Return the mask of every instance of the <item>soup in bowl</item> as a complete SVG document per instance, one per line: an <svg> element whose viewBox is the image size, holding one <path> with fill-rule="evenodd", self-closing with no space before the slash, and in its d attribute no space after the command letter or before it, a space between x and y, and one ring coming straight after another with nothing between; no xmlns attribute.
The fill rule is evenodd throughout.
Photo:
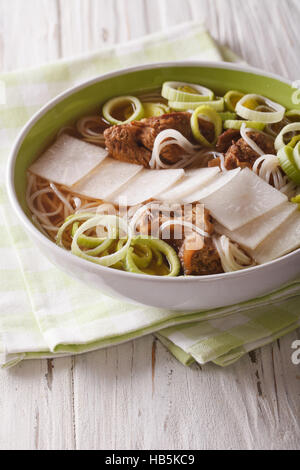
<svg viewBox="0 0 300 470"><path fill-rule="evenodd" d="M172 64L158 64L120 71L91 80L64 93L53 100L34 116L21 133L10 157L8 181L8 189L12 203L25 227L48 258L69 274L105 292L130 301L167 309L189 311L234 304L267 293L299 275L300 215L298 209L300 186L300 107L293 102L294 91L290 83L276 76L233 65L205 63L176 63Z"/></svg>

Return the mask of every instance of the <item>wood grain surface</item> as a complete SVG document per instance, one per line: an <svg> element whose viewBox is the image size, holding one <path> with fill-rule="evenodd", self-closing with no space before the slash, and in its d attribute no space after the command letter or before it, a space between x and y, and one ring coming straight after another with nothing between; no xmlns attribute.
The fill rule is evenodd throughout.
<svg viewBox="0 0 300 470"><path fill-rule="evenodd" d="M291 362L291 345L300 335L296 332L269 346L248 355L231 367L222 369L212 365L187 368L179 363L151 336L112 348L77 357L56 360L24 362L12 370L0 373L0 449L300 449L300 369ZM34 65L99 49L107 45L125 41L193 19L204 23L217 41L230 47L250 64L281 74L293 80L300 79L299 45L300 0L0 0L0 71Z"/></svg>

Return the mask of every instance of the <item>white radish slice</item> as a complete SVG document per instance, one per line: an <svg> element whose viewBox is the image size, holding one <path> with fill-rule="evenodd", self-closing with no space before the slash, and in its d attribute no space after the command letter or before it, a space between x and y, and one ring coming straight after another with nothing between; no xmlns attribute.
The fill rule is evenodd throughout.
<svg viewBox="0 0 300 470"><path fill-rule="evenodd" d="M267 238L254 250L248 253L260 264L273 260L291 252L300 247L300 215L299 211L295 211L282 225Z"/></svg>
<svg viewBox="0 0 300 470"><path fill-rule="evenodd" d="M184 169L170 170L150 170L144 169L138 174L123 188L114 196L111 202L123 206L130 206L135 205L156 197L156 196L169 188L184 176Z"/></svg>
<svg viewBox="0 0 300 470"><path fill-rule="evenodd" d="M107 158L82 180L71 188L74 193L96 199L102 199L107 200L114 193L119 190L137 174L144 168L139 165L119 161L112 158Z"/></svg>
<svg viewBox="0 0 300 470"><path fill-rule="evenodd" d="M168 190L158 195L156 199L169 202L180 202L183 197L193 192L201 187L213 179L220 171L218 167L213 167L211 168L205 168L190 170L186 170L184 178L180 182L176 184Z"/></svg>
<svg viewBox="0 0 300 470"><path fill-rule="evenodd" d="M245 225L255 219L267 213L287 200L287 196L282 193L271 186L246 167L227 184L209 196L201 199L201 200L217 221L228 229L233 231Z"/></svg>
<svg viewBox="0 0 300 470"><path fill-rule="evenodd" d="M66 134L62 134L51 147L50 147L30 166L29 170L36 175L46 179L52 182L66 186L72 186L84 177L107 157L108 153L105 149L85 142L81 140L72 137Z"/></svg>
<svg viewBox="0 0 300 470"><path fill-rule="evenodd" d="M286 220L291 214L297 210L297 205L287 202L286 202L277 207L276 207L266 214L258 218L238 229L234 231L229 230L217 223L215 223L215 229L217 233L223 234L244 247L253 250L269 236L273 232L286 221Z"/></svg>
<svg viewBox="0 0 300 470"><path fill-rule="evenodd" d="M182 200L183 203L192 203L198 201L202 202L203 199L214 193L219 191L222 187L230 183L233 178L237 176L240 171L240 167L236 169L232 170L218 174L213 178L213 180L208 182L208 184L200 188L196 191L183 197Z"/></svg>

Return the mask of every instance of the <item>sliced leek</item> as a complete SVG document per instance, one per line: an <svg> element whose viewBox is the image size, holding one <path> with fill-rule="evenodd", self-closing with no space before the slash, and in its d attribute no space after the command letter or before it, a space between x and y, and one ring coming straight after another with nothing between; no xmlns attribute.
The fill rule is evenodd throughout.
<svg viewBox="0 0 300 470"><path fill-rule="evenodd" d="M294 110L290 110L285 113L286 118L287 118L291 121L299 122L300 120L300 110L298 110L292 109Z"/></svg>
<svg viewBox="0 0 300 470"><path fill-rule="evenodd" d="M214 99L214 95L213 91L205 87L195 84L188 83L182 82L169 81L164 83L162 89L162 96L166 99L173 102L194 102L209 101Z"/></svg>
<svg viewBox="0 0 300 470"><path fill-rule="evenodd" d="M267 124L280 122L283 118L285 114L285 108L279 104L272 101L267 98L260 95L253 94L249 94L242 97L238 102L235 109L238 115L247 120L253 121L260 122ZM253 108L261 107L262 105L269 108L274 111L259 111L255 109L250 109Z"/></svg>
<svg viewBox="0 0 300 470"><path fill-rule="evenodd" d="M156 116L160 116L164 114L168 114L170 111L170 109L166 104L162 103L146 102L148 103L143 103L144 113L144 118L154 117Z"/></svg>
<svg viewBox="0 0 300 470"><path fill-rule="evenodd" d="M127 253L125 261L125 269L130 272L134 273L145 274L136 264L134 258L134 248L135 244L147 246L155 252L157 251L165 256L168 261L170 272L165 276L173 277L177 276L180 271L180 261L175 251L172 247L162 240L151 237L139 236L131 240L131 245Z"/></svg>
<svg viewBox="0 0 300 470"><path fill-rule="evenodd" d="M191 117L191 126L193 134L196 140L206 147L212 147L216 142L218 137L222 131L222 120L220 116L214 109L207 105L201 105L194 111ZM213 141L209 142L203 135L200 131L198 117L203 116L209 119L209 121L213 123L215 130L215 136Z"/></svg>
<svg viewBox="0 0 300 470"><path fill-rule="evenodd" d="M94 217L96 213L92 213L84 212L86 213L81 213L70 215L72 216L67 217L64 223L60 228L58 231L56 238L56 242L59 246L64 247L63 242L63 235L65 231L68 227L72 225L73 226L75 222L82 222ZM72 236L74 235L72 232Z"/></svg>
<svg viewBox="0 0 300 470"><path fill-rule="evenodd" d="M223 98L219 98L216 100L204 102L198 103L200 102L187 102L171 101L170 100L168 104L170 108L176 111L186 111L195 110L200 104L203 105L208 105L215 109L217 111L221 111L221 113L224 109L224 100Z"/></svg>
<svg viewBox="0 0 300 470"><path fill-rule="evenodd" d="M235 111L236 105L238 101L242 98L243 98L244 94L238 91L233 90L230 90L225 94L224 98L226 106L229 111Z"/></svg>
<svg viewBox="0 0 300 470"><path fill-rule="evenodd" d="M233 129L240 130L243 123L244 124L245 123L247 128L262 130L265 128L265 124L260 122L251 121L235 120L226 120L224 123L224 128L227 129Z"/></svg>
<svg viewBox="0 0 300 470"><path fill-rule="evenodd" d="M298 142L293 150L293 157L295 164L299 171L300 173L300 142Z"/></svg>
<svg viewBox="0 0 300 470"><path fill-rule="evenodd" d="M85 248L91 249L96 248L106 240L109 240L105 238L94 237L83 235L81 235L78 240L79 245L80 245ZM73 238L76 232L79 227L79 223L75 222L72 227L72 236ZM110 246L107 246L103 249L106 249Z"/></svg>
<svg viewBox="0 0 300 470"><path fill-rule="evenodd" d="M220 112L219 114L223 122L224 121L231 120L231 121L236 119L237 118L237 114L233 112L226 111L224 112Z"/></svg>
<svg viewBox="0 0 300 470"><path fill-rule="evenodd" d="M125 258L131 242L131 231L125 220L119 217L111 215L98 215L91 218L81 225L77 230L73 238L71 249L73 254L84 259L103 266L112 266L123 260ZM118 250L111 254L106 254L105 256L99 257L94 253L89 253L81 250L78 242L81 235L86 231L101 225L107 229L108 235L107 239L115 239L116 230L122 229L127 235L127 242Z"/></svg>
<svg viewBox="0 0 300 470"><path fill-rule="evenodd" d="M137 97L131 96L120 96L110 100L104 105L102 110L104 118L110 123L114 125L126 124L134 120L139 120L143 118L144 114L144 110L143 106L141 102ZM118 120L112 115L113 111L119 107L123 107L127 106L125 105L132 106L133 111L129 118L123 121Z"/></svg>
<svg viewBox="0 0 300 470"><path fill-rule="evenodd" d="M131 252L131 256L135 264L138 268L145 269L149 266L153 258L153 253L151 249L148 245L144 244L141 242L138 246L139 250L144 253L143 254L143 255L138 254L133 251ZM134 244L134 240L133 239L132 244L133 245Z"/></svg>
<svg viewBox="0 0 300 470"><path fill-rule="evenodd" d="M298 136L293 137L289 143L288 144L290 147L295 148L296 144L300 141L300 135L296 135Z"/></svg>
<svg viewBox="0 0 300 470"><path fill-rule="evenodd" d="M299 132L300 134L300 122L296 122L287 125L283 128L276 138L274 144L277 151L284 147L286 145L284 141L284 137L287 133L294 132Z"/></svg>
<svg viewBox="0 0 300 470"><path fill-rule="evenodd" d="M279 159L280 165L283 170L290 179L297 184L300 184L300 171L295 162L294 157L294 149L291 147L287 145L287 146L281 148L278 153L277 155Z"/></svg>

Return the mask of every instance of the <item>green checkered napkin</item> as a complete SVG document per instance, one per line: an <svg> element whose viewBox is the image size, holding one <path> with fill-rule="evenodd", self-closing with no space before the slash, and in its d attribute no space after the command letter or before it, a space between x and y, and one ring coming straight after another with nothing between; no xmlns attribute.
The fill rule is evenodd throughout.
<svg viewBox="0 0 300 470"><path fill-rule="evenodd" d="M60 92L84 80L115 69L145 63L179 59L234 60L230 52L218 47L209 35L199 24L189 23L166 32L153 35L124 45L111 47L104 50L75 60L62 61L30 70L8 73L0 76L6 87L6 105L0 105L0 304L0 362L2 366L12 366L24 359L59 356L68 354L81 353L116 344L154 332L182 363L189 364L195 360L200 363L212 361L222 366L232 363L246 352L268 343L298 327L300 319L300 282L296 282L269 296L236 306L191 314L180 313L140 306L132 306L106 296L70 278L54 267L36 248L24 232L8 203L4 182L5 168L9 151L18 132L34 112Z"/></svg>

